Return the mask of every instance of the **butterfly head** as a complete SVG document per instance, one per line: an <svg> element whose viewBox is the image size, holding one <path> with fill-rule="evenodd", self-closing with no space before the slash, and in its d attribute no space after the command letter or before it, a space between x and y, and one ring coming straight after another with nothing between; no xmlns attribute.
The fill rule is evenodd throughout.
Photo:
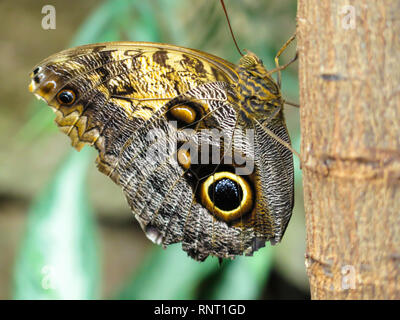
<svg viewBox="0 0 400 320"><path fill-rule="evenodd" d="M247 51L245 55L241 58L237 69L239 76L238 88L239 98L243 103L241 104L243 113L245 114L247 118L265 119L282 107L283 101L281 95L280 88L265 68L261 59L257 57L254 53Z"/></svg>

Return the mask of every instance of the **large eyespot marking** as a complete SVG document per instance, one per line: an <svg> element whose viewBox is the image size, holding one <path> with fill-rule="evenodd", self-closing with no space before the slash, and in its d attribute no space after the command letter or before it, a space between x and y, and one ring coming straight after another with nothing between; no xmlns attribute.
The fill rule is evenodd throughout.
<svg viewBox="0 0 400 320"><path fill-rule="evenodd" d="M203 205L212 213L217 217L227 222L234 221L250 211L253 206L253 191L248 182L242 177L230 172L224 171L222 172L218 172L208 177L202 184L200 190L200 198Z"/></svg>
<svg viewBox="0 0 400 320"><path fill-rule="evenodd" d="M68 89L63 89L65 90L61 90L57 95L57 99L59 103L65 105L69 105L73 104L76 98L76 96L74 92L72 90Z"/></svg>
<svg viewBox="0 0 400 320"><path fill-rule="evenodd" d="M236 181L234 181L228 178L223 178L211 184L208 188L208 194L210 198L214 200L215 206L225 211L230 211L235 209L240 206L241 201L243 197L243 193L241 188Z"/></svg>

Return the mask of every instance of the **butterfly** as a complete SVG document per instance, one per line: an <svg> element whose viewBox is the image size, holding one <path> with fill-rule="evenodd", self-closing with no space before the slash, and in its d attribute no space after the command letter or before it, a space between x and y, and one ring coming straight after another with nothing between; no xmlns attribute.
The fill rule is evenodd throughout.
<svg viewBox="0 0 400 320"><path fill-rule="evenodd" d="M110 42L80 46L54 54L35 66L31 74L30 91L43 100L56 112L55 121L61 131L70 137L72 146L79 150L86 144L93 146L99 154L96 160L98 169L121 187L134 215L148 238L164 247L174 243L182 243L182 249L195 260L203 261L209 256L232 258L238 255L251 255L268 241L274 244L281 240L292 213L294 201L294 184L293 161L289 137L283 113L284 101L280 89L280 78L276 82L255 54L247 52L236 65L210 54L196 50L167 44L143 42Z"/></svg>

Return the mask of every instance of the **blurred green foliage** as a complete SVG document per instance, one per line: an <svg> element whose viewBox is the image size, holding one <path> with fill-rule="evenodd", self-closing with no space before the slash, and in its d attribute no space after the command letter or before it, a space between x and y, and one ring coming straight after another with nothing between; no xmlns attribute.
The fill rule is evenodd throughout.
<svg viewBox="0 0 400 320"><path fill-rule="evenodd" d="M86 182L85 170L92 153L85 150L79 153L72 151L60 166L53 179L32 205L26 233L15 265L14 284L14 298L19 299L99 299L100 276L96 226L85 192ZM110 0L103 3L86 19L70 46L106 41L126 40L162 42L192 47L213 53L232 61L238 60L238 55L228 32L227 25L218 1L156 0L149 1L133 0ZM280 253L269 245L254 254L254 258L240 257L232 261L224 261L221 267L216 259L210 258L203 263L195 262L186 256L179 244L171 246L166 250L156 248L126 282L125 286L111 298L126 299L190 299L197 298L228 299L254 299L259 298L268 280L274 260ZM227 6L240 46L255 52L265 61L268 67L273 67L273 58L283 41L272 32L275 21L266 21L263 13L270 9L267 1L244 1L226 1ZM32 117L20 134L26 138L31 138L54 130L53 115L41 102L32 107ZM295 100L297 96L297 80L293 74L283 73L283 91ZM298 125L291 134L295 148L299 147ZM302 175L296 163L297 184ZM288 7L294 19L295 5ZM264 24L266 29L259 29Z"/></svg>
<svg viewBox="0 0 400 320"><path fill-rule="evenodd" d="M19 299L91 299L99 297L99 261L95 223L87 197L85 179L85 172L90 158L90 152L86 150L81 153L72 152L62 164L47 187L32 206L28 215L27 229L15 268L15 285L14 298Z"/></svg>

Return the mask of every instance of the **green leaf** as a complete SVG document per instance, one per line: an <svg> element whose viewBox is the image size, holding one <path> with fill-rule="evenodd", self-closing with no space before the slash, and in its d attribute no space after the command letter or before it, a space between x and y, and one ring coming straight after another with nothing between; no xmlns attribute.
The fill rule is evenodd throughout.
<svg viewBox="0 0 400 320"><path fill-rule="evenodd" d="M192 299L196 298L196 291L201 281L219 268L218 260L214 258L209 258L205 261L201 263L189 258L185 252L183 252L180 244L170 246L164 250L160 247L156 247L148 258L144 262L137 273L134 274L132 278L122 291L117 295L116 299Z"/></svg>
<svg viewBox="0 0 400 320"><path fill-rule="evenodd" d="M138 272L134 274L132 278L116 297L118 299L194 299L198 298L198 291L202 283L216 272L219 276L206 292L206 299L255 299L259 298L270 273L273 263L273 256L274 248L270 247L264 248L255 253L253 257L236 257L233 261L227 260L223 262L223 268L219 267L218 259L210 257L204 263L197 262L188 257L186 253L182 251L180 244L167 247L166 251L156 246L151 254L144 262Z"/></svg>
<svg viewBox="0 0 400 320"><path fill-rule="evenodd" d="M92 159L91 153L86 150L79 153L73 151L61 166L49 184L34 203L28 213L27 229L17 258L14 277L14 299L91 299L98 298L99 288L99 263L97 241L92 213L87 201L86 184L86 172L88 161Z"/></svg>
<svg viewBox="0 0 400 320"><path fill-rule="evenodd" d="M71 45L73 46L97 42L125 40L126 35L129 35L130 40L141 41L160 41L159 29L154 11L149 1L129 0L110 0L104 2L86 21L80 28Z"/></svg>
<svg viewBox="0 0 400 320"><path fill-rule="evenodd" d="M255 252L253 257L243 257L245 256L236 257L235 260L229 262L225 268L218 282L214 286L214 290L209 298L214 299L221 299L234 300L239 299L243 300L250 299L256 299L260 298L261 293L267 281L273 264L274 248L267 244L265 248L261 248L259 251Z"/></svg>

